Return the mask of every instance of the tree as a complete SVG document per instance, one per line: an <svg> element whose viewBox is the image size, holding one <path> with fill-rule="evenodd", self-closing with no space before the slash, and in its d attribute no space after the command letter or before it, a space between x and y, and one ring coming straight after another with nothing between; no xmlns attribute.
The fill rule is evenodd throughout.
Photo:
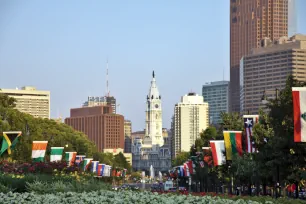
<svg viewBox="0 0 306 204"><path fill-rule="evenodd" d="M275 171L274 170L276 176L275 181L279 182L281 179L286 181L298 183L300 182L301 178L299 173L301 168L305 168L306 160L306 143L294 143L294 136L293 108L292 95L292 87L300 87L306 85L304 82L300 82L293 78L293 76L289 76L287 80L285 88L281 90L279 96L274 99L270 100L267 106L270 110L269 114L271 125L273 128L274 133L274 137L271 138L268 143L273 144L272 149L272 158L268 165L276 166Z"/></svg>
<svg viewBox="0 0 306 204"><path fill-rule="evenodd" d="M127 161L123 154L120 151L120 153L114 156L113 165L118 168L128 169L130 172L131 167L129 163Z"/></svg>
<svg viewBox="0 0 306 204"><path fill-rule="evenodd" d="M229 113L221 112L221 119L222 117L221 128L219 128L223 131L224 130L234 130L239 131L244 129L244 125L242 117L240 117L239 113Z"/></svg>
<svg viewBox="0 0 306 204"><path fill-rule="evenodd" d="M174 158L176 159L172 160L172 165L173 167L181 165L188 160L190 155L189 152L181 152Z"/></svg>
<svg viewBox="0 0 306 204"><path fill-rule="evenodd" d="M64 146L66 152L71 150L76 151L80 154L85 154L88 156L92 156L97 149L93 142L91 142L85 134L74 130L69 126L65 124L59 124L52 120L39 118L35 118L29 114L23 113L15 109L15 99L11 98L4 94L0 94L0 132L7 131L20 131L24 132L12 153L11 158L18 161L31 161L32 141L37 140L48 140L48 145L46 155L49 156L50 152L50 147L55 146ZM2 144L1 140L0 144Z"/></svg>

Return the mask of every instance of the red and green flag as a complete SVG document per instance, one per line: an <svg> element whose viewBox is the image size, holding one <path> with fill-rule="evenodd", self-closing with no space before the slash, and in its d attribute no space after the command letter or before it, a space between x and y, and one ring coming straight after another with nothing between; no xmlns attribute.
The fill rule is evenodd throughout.
<svg viewBox="0 0 306 204"><path fill-rule="evenodd" d="M243 152L242 149L242 131L223 131L224 137L225 146L226 152L226 159L228 160L232 160L232 155L238 153L241 157Z"/></svg>
<svg viewBox="0 0 306 204"><path fill-rule="evenodd" d="M0 151L0 156L5 152L6 152L10 155L12 150L16 145L19 139L19 138L22 134L22 132L20 131L11 131L7 132L3 132L2 143L2 145Z"/></svg>
<svg viewBox="0 0 306 204"><path fill-rule="evenodd" d="M293 105L293 110L294 128L294 142L306 142L306 87L292 87Z"/></svg>

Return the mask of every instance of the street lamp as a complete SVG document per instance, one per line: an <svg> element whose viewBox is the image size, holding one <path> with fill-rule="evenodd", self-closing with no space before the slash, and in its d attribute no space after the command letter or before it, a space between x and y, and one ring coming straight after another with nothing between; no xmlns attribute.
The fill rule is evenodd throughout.
<svg viewBox="0 0 306 204"><path fill-rule="evenodd" d="M262 103L263 105L264 103L264 105L268 103L268 99L266 93L273 93L274 91L272 90L265 90L264 88L263 94L261 99ZM275 92L275 99L277 100L278 99L278 95L279 89L277 88L276 87Z"/></svg>
<svg viewBox="0 0 306 204"><path fill-rule="evenodd" d="M276 190L275 195L275 196L277 199L279 195L278 188L280 185L280 174L279 165L276 165L276 179L275 192ZM268 103L266 94L266 90L264 90L263 93L262 100L262 104L266 104ZM278 98L279 89L275 88L275 97L276 103ZM267 92L273 93L273 90L268 90Z"/></svg>

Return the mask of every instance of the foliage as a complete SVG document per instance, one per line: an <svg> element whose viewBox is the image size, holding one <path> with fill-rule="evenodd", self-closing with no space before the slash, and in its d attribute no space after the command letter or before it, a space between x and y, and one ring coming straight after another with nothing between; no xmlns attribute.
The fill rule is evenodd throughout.
<svg viewBox="0 0 306 204"><path fill-rule="evenodd" d="M140 180L142 176L141 173L142 172L132 172L130 178L133 179Z"/></svg>
<svg viewBox="0 0 306 204"><path fill-rule="evenodd" d="M194 203L204 204L209 203L217 203L221 204L225 203L232 204L249 204L272 203L277 203L282 204L289 203L287 199L280 199L276 202L270 199L267 203L262 197L259 201L253 201L246 198L243 199L239 198L232 199L215 196L196 196L186 195L164 194L153 193L149 192L127 191L119 191L121 192L103 190L102 191L82 192L84 193L66 192L62 193L44 194L42 195L31 192L32 193L22 193L24 194L8 192L10 193L0 193L1 201L4 203L151 203L164 203L171 204ZM291 202L290 199L290 203L295 203L296 204L303 203L303 201L295 201Z"/></svg>
<svg viewBox="0 0 306 204"><path fill-rule="evenodd" d="M114 156L113 165L114 166L117 168L125 169L129 169L130 171L131 167L130 165L127 161L123 154L120 152L121 153L117 154Z"/></svg>
<svg viewBox="0 0 306 204"><path fill-rule="evenodd" d="M176 159L172 160L172 166L177 166L181 165L188 160L189 156L190 156L189 153L190 152L181 152L174 158Z"/></svg>
<svg viewBox="0 0 306 204"><path fill-rule="evenodd" d="M210 143L209 142L210 140L214 140L218 138L218 133L215 127L213 126L209 127L207 129L200 133L200 138L196 139L195 143L195 147L194 147L198 152L202 151L202 147L210 147Z"/></svg>
<svg viewBox="0 0 306 204"><path fill-rule="evenodd" d="M244 127L243 119L240 117L239 113L228 113L222 112L221 115L222 121L221 126L221 130L231 130L242 131Z"/></svg>
<svg viewBox="0 0 306 204"><path fill-rule="evenodd" d="M288 184L303 185L303 178L305 184L306 172L306 143L294 143L294 129L292 95L292 87L298 87L305 86L306 83L297 81L291 76L289 76L284 89L280 91L275 99L271 99L267 105L267 109L259 111L259 123L253 126L253 135L252 139L255 146L256 152L252 153L244 153L242 157L234 156L232 160L221 166L213 167L205 166L201 168L196 164L196 175L193 175L193 182L194 178L204 184L201 189L214 191L214 185L218 188L223 184L228 185L228 193L237 186L248 187L249 191L249 195L251 195L251 185L255 185L256 189L258 189L256 193L259 194L259 186L262 184L263 194L266 195L266 186L275 187L277 182L283 187ZM196 140L195 144L190 151L191 158L197 156L199 161L203 159L206 165L205 156L208 153L198 154L202 147L208 146L209 140L216 139L223 139L222 130L232 130L241 131L244 129L243 118L237 113L221 113L222 122L218 133L211 127L200 134L201 137ZM234 181L234 186L231 185L232 177ZM243 141L245 141L245 133L244 133ZM296 191L297 198L298 191Z"/></svg>
<svg viewBox="0 0 306 204"><path fill-rule="evenodd" d="M75 151L79 154L85 155L88 157L92 157L102 163L121 168L126 168L129 172L131 168L124 157L120 154L114 157L111 153L102 153L98 151L94 143L90 141L84 133L76 131L71 127L65 124L56 122L56 121L47 119L37 118L14 109L16 100L0 93L0 133L4 131L22 131L23 133L12 154L10 160L21 162L31 162L32 145L32 141L37 140L47 140L48 144L45 158L48 162L50 155L50 150L52 146L65 147L64 151ZM2 155L2 159L6 159L7 155ZM0 134L0 145L2 143L2 138Z"/></svg>
<svg viewBox="0 0 306 204"><path fill-rule="evenodd" d="M0 183L0 192L7 193L11 191L13 191L15 190L11 188Z"/></svg>
<svg viewBox="0 0 306 204"><path fill-rule="evenodd" d="M7 173L19 175L24 174L31 173L36 174L34 173L54 174L55 172L59 172L68 173L79 171L79 167L73 166L67 167L67 163L65 161L59 162L39 162L19 163L15 162L15 163L4 161L0 161L0 171L4 173Z"/></svg>
<svg viewBox="0 0 306 204"><path fill-rule="evenodd" d="M44 194L62 192L84 192L97 191L102 189L106 190L110 190L110 185L93 178L88 178L88 180L79 181L75 180L69 182L60 180L54 181L50 183L37 180L31 183L26 182L26 188L28 192L34 192L40 194ZM46 189L45 186L49 186Z"/></svg>
<svg viewBox="0 0 306 204"><path fill-rule="evenodd" d="M102 189L110 189L110 184L107 184L105 181L96 179L90 175L72 173L66 174L60 173L62 174L52 174L54 175L46 174L27 174L23 175L5 174L0 174L0 184L6 188L18 192L34 191L40 193L64 192L73 191L77 192L90 191L94 191ZM48 188L45 187L48 186Z"/></svg>

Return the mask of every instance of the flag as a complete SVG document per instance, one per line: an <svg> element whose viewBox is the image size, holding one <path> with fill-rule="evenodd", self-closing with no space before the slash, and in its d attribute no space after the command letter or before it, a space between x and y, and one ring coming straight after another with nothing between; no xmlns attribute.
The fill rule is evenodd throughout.
<svg viewBox="0 0 306 204"><path fill-rule="evenodd" d="M294 127L294 142L306 142L306 87L292 87L293 105L293 109Z"/></svg>
<svg viewBox="0 0 306 204"><path fill-rule="evenodd" d="M203 153L204 154L203 161L207 163L209 167L212 163L211 148L212 147L202 147ZM206 164L204 163L203 163L204 165Z"/></svg>
<svg viewBox="0 0 306 204"><path fill-rule="evenodd" d="M76 156L77 152L65 152L65 159L67 163L68 166L72 166L74 163Z"/></svg>
<svg viewBox="0 0 306 204"><path fill-rule="evenodd" d="M32 150L32 157L33 161L38 162L43 162L44 160L46 150L48 142L49 141L33 141Z"/></svg>
<svg viewBox="0 0 306 204"><path fill-rule="evenodd" d="M99 161L91 161L91 165L92 163L91 168L91 172L95 173L96 172L97 172Z"/></svg>
<svg viewBox="0 0 306 204"><path fill-rule="evenodd" d="M107 165L103 164L102 163L101 176L105 176L105 166Z"/></svg>
<svg viewBox="0 0 306 204"><path fill-rule="evenodd" d="M194 171L193 166L194 168L193 163L193 162L194 161L191 160L187 161L187 163L190 175L191 174L195 173L194 172L193 169Z"/></svg>
<svg viewBox="0 0 306 204"><path fill-rule="evenodd" d="M184 174L186 177L190 177L191 175L190 174L190 170L188 164L188 162L185 162L184 165Z"/></svg>
<svg viewBox="0 0 306 204"><path fill-rule="evenodd" d="M103 174L103 176L110 177L111 175L111 166L107 165L105 165L103 171L104 169Z"/></svg>
<svg viewBox="0 0 306 204"><path fill-rule="evenodd" d="M62 160L62 156L64 147L51 147L50 159L50 163L51 162L61 161Z"/></svg>
<svg viewBox="0 0 306 204"><path fill-rule="evenodd" d="M255 152L255 149L252 144L252 140L253 132L252 134L253 127L258 121L259 115L243 115L244 121L244 127L246 138L245 142L246 146L246 150L245 151L249 153Z"/></svg>
<svg viewBox="0 0 306 204"><path fill-rule="evenodd" d="M83 169L83 171L86 171L88 168L90 164L93 159L91 158L84 158Z"/></svg>
<svg viewBox="0 0 306 204"><path fill-rule="evenodd" d="M99 176L103 176L101 175L102 173L102 165L104 164L98 164L97 173L96 171L98 177Z"/></svg>
<svg viewBox="0 0 306 204"><path fill-rule="evenodd" d="M179 166L179 173L180 177L184 177L184 167L183 166Z"/></svg>
<svg viewBox="0 0 306 204"><path fill-rule="evenodd" d="M112 175L113 177L116 176L116 172L115 168L112 172Z"/></svg>
<svg viewBox="0 0 306 204"><path fill-rule="evenodd" d="M19 138L22 134L22 132L20 131L12 131L8 132L3 132L2 147L1 145L0 155L2 155L6 150L9 155L11 154L11 150L14 148L17 143Z"/></svg>
<svg viewBox="0 0 306 204"><path fill-rule="evenodd" d="M86 156L84 155L76 155L75 164L76 165L79 167L81 162L83 161Z"/></svg>
<svg viewBox="0 0 306 204"><path fill-rule="evenodd" d="M188 166L186 162L183 164L183 172L186 177L187 175L187 170Z"/></svg>
<svg viewBox="0 0 306 204"><path fill-rule="evenodd" d="M225 146L226 150L226 159L228 160L232 160L232 155L238 153L241 157L242 155L242 131L223 131L224 137Z"/></svg>
<svg viewBox="0 0 306 204"><path fill-rule="evenodd" d="M225 163L225 157L223 153L225 150L224 140L211 140L210 142L212 153L214 163L214 167L215 166L221 165Z"/></svg>

